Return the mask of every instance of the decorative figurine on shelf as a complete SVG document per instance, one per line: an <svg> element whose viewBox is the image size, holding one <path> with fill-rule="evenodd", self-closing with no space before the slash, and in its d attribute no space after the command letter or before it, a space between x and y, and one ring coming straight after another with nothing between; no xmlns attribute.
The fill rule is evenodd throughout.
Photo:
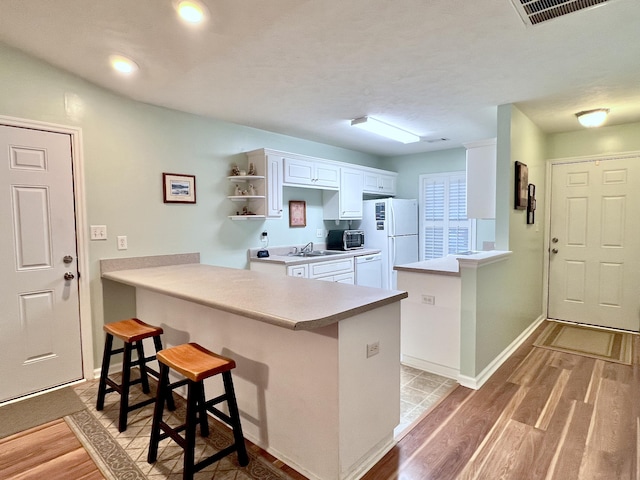
<svg viewBox="0 0 640 480"><path fill-rule="evenodd" d="M248 189L248 194L251 196L255 196L256 194L256 192L254 186L251 184L249 184Z"/></svg>
<svg viewBox="0 0 640 480"><path fill-rule="evenodd" d="M242 190L241 194L244 196L248 195L248 191L245 189L246 190Z"/></svg>
<svg viewBox="0 0 640 480"><path fill-rule="evenodd" d="M232 176L238 176L240 175L240 171L237 165L234 164L232 167L231 174L232 172Z"/></svg>
<svg viewBox="0 0 640 480"><path fill-rule="evenodd" d="M255 168L253 163L250 163L249 166L248 175L256 175L256 173Z"/></svg>
<svg viewBox="0 0 640 480"><path fill-rule="evenodd" d="M248 210L247 206L244 206L242 210L242 215L254 215L256 214Z"/></svg>
<svg viewBox="0 0 640 480"><path fill-rule="evenodd" d="M241 194L241 190L238 184L236 184L235 187L234 195L236 196L240 196Z"/></svg>

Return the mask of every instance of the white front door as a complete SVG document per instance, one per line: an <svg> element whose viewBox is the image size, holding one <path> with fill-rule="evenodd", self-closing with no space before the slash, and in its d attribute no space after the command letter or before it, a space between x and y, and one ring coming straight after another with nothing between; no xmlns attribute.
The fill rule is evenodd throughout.
<svg viewBox="0 0 640 480"><path fill-rule="evenodd" d="M634 157L552 165L548 314L550 318L636 331L640 330L640 157Z"/></svg>
<svg viewBox="0 0 640 480"><path fill-rule="evenodd" d="M2 277L0 296L0 402L80 379L83 375L81 350L74 196L70 135L0 125L0 270Z"/></svg>

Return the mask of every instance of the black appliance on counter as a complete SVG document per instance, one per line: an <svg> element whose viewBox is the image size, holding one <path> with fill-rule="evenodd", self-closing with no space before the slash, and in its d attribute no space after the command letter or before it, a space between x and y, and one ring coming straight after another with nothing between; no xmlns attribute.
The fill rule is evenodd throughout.
<svg viewBox="0 0 640 480"><path fill-rule="evenodd" d="M352 250L364 248L364 231L360 230L329 230L328 232L326 245L328 250Z"/></svg>

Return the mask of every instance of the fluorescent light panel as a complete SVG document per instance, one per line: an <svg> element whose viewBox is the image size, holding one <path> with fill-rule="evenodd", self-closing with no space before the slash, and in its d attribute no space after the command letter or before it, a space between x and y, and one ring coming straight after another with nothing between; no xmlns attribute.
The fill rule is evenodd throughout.
<svg viewBox="0 0 640 480"><path fill-rule="evenodd" d="M351 125L379 135L405 144L418 142L421 140L420 136L413 134L402 129L376 119L369 116L365 116L352 120Z"/></svg>

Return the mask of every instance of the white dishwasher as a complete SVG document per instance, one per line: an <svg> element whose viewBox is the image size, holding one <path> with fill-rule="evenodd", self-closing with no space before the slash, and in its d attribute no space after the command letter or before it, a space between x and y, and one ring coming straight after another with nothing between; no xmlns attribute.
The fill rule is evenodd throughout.
<svg viewBox="0 0 640 480"><path fill-rule="evenodd" d="M371 287L382 288L382 257L380 253L375 254L365 255L355 257L355 267L356 285L367 286Z"/></svg>

